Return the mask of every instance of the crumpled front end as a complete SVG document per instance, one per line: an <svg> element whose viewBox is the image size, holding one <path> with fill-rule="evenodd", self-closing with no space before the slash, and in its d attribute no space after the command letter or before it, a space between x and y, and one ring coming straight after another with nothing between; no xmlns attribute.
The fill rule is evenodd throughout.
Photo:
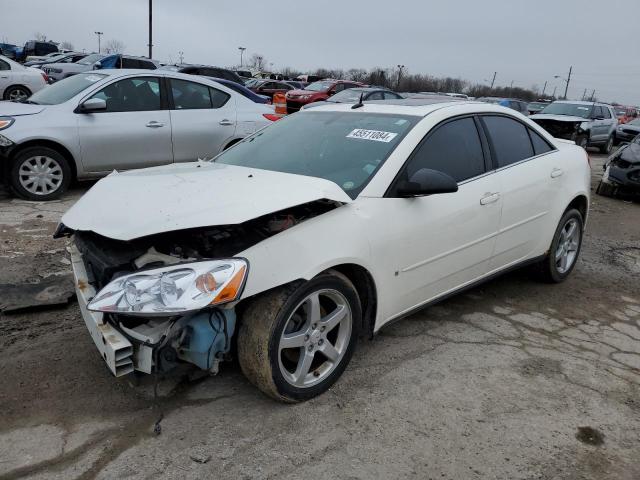
<svg viewBox="0 0 640 480"><path fill-rule="evenodd" d="M532 118L533 120L555 138L557 138L575 141L578 136L589 133L581 127L584 121L567 121L551 119L542 119Z"/></svg>

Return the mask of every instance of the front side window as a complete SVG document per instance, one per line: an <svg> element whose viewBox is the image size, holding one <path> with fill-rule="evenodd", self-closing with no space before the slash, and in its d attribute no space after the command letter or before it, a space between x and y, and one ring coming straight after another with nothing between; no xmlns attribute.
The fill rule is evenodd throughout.
<svg viewBox="0 0 640 480"><path fill-rule="evenodd" d="M499 168L513 164L534 156L532 144L526 127L519 122L510 118L501 116L483 116L482 119L486 128L493 148L493 152Z"/></svg>
<svg viewBox="0 0 640 480"><path fill-rule="evenodd" d="M214 161L218 163L242 166L327 179L337 184L352 198L356 198L406 134L422 118L415 116L365 113L361 112L321 112L310 110L291 116L285 117L220 154Z"/></svg>
<svg viewBox="0 0 640 480"><path fill-rule="evenodd" d="M383 98L383 93L378 91L379 92L374 92L369 96L367 100L382 100Z"/></svg>
<svg viewBox="0 0 640 480"><path fill-rule="evenodd" d="M425 168L440 171L450 175L455 181L460 182L481 175L485 170L483 151L479 135L473 118L462 118L444 124L428 135L412 156L407 165L405 173L405 180L409 180L418 170Z"/></svg>
<svg viewBox="0 0 640 480"><path fill-rule="evenodd" d="M107 107L106 112L119 112L148 111L161 110L160 86L158 78L146 77L141 77L137 78L128 78L113 83L107 86L91 97L105 100Z"/></svg>
<svg viewBox="0 0 640 480"><path fill-rule="evenodd" d="M608 107L604 107L602 108L603 112L603 115L605 119L609 119L612 118Z"/></svg>

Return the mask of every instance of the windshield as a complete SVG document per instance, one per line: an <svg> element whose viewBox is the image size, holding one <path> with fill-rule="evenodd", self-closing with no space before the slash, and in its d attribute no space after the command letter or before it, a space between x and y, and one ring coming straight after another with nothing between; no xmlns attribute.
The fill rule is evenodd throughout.
<svg viewBox="0 0 640 480"><path fill-rule="evenodd" d="M222 153L214 160L218 163L242 166L327 179L337 184L352 198L356 197L400 142L404 136L421 118L412 116L350 112L320 112L308 111L284 118L237 144L232 148Z"/></svg>
<svg viewBox="0 0 640 480"><path fill-rule="evenodd" d="M588 104L555 103L552 103L543 109L540 113L547 114L561 115L572 116L576 116L585 118L589 118L592 109L592 105Z"/></svg>
<svg viewBox="0 0 640 480"><path fill-rule="evenodd" d="M362 89L347 89L336 94L326 101L336 102L341 103L339 102L349 103L354 102L358 102L363 91Z"/></svg>
<svg viewBox="0 0 640 480"><path fill-rule="evenodd" d="M304 88L306 89L304 90L317 91L315 92L325 91L329 89L335 82L329 81L319 81L317 82L312 83Z"/></svg>
<svg viewBox="0 0 640 480"><path fill-rule="evenodd" d="M485 97L478 99L478 100L485 103L496 104L502 104L502 103L504 99L498 98L493 98Z"/></svg>
<svg viewBox="0 0 640 480"><path fill-rule="evenodd" d="M75 63L77 63L83 65L91 65L96 62L100 60L104 57L104 55L98 54L92 54L82 59Z"/></svg>
<svg viewBox="0 0 640 480"><path fill-rule="evenodd" d="M533 102L528 104L528 108L532 110L540 110L544 108L548 105L544 103Z"/></svg>
<svg viewBox="0 0 640 480"><path fill-rule="evenodd" d="M48 57L47 60L48 61L54 62L58 60L61 60L67 57L69 55L65 53L66 54L58 54Z"/></svg>
<svg viewBox="0 0 640 480"><path fill-rule="evenodd" d="M85 89L106 77L108 75L92 73L85 73L72 76L57 82L37 92L28 99L28 103L32 103L46 105L57 105L67 101Z"/></svg>
<svg viewBox="0 0 640 480"><path fill-rule="evenodd" d="M629 125L640 126L640 118L637 118L627 123L627 125Z"/></svg>

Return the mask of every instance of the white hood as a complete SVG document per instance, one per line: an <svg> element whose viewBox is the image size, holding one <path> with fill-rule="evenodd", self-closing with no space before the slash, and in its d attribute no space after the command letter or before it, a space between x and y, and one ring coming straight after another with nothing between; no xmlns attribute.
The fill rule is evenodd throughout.
<svg viewBox="0 0 640 480"><path fill-rule="evenodd" d="M4 101L0 103L0 116L19 116L37 114L43 111L46 107L42 105L31 104L16 102Z"/></svg>
<svg viewBox="0 0 640 480"><path fill-rule="evenodd" d="M589 122L590 120L586 118L577 116L560 115L550 114L535 114L528 117L532 120L550 120L562 122Z"/></svg>
<svg viewBox="0 0 640 480"><path fill-rule="evenodd" d="M98 182L62 217L62 223L73 230L92 231L106 237L119 240L130 240L158 233L207 226L238 224L283 209L322 199L326 199L344 203L352 202L351 198L334 182L318 178L200 161L138 170L122 173L115 172Z"/></svg>

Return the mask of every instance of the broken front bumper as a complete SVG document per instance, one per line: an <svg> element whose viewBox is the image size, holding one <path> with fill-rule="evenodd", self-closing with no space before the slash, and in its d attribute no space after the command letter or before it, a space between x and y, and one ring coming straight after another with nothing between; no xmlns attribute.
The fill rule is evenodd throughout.
<svg viewBox="0 0 640 480"><path fill-rule="evenodd" d="M73 243L69 248L75 280L75 285L77 297L83 319L98 350L112 373L116 376L121 376L130 373L135 369L134 362L134 351L132 343L121 333L105 321L104 314L100 312L93 312L88 310L87 305L97 293L94 288L89 282L85 266L81 254ZM148 372L150 374L151 359L149 350L149 362L138 361L138 369L146 367L148 362Z"/></svg>
<svg viewBox="0 0 640 480"><path fill-rule="evenodd" d="M123 376L136 370L146 373L169 370L180 362L185 362L193 364L204 370L217 373L219 364L230 349L230 340L234 333L236 317L233 306L211 308L182 316L162 318L154 317L145 322L127 326L125 321L108 321L104 313L90 311L87 306L97 293L88 276L82 254L73 243L69 248L75 280L76 293L84 321L98 350L114 376Z"/></svg>

